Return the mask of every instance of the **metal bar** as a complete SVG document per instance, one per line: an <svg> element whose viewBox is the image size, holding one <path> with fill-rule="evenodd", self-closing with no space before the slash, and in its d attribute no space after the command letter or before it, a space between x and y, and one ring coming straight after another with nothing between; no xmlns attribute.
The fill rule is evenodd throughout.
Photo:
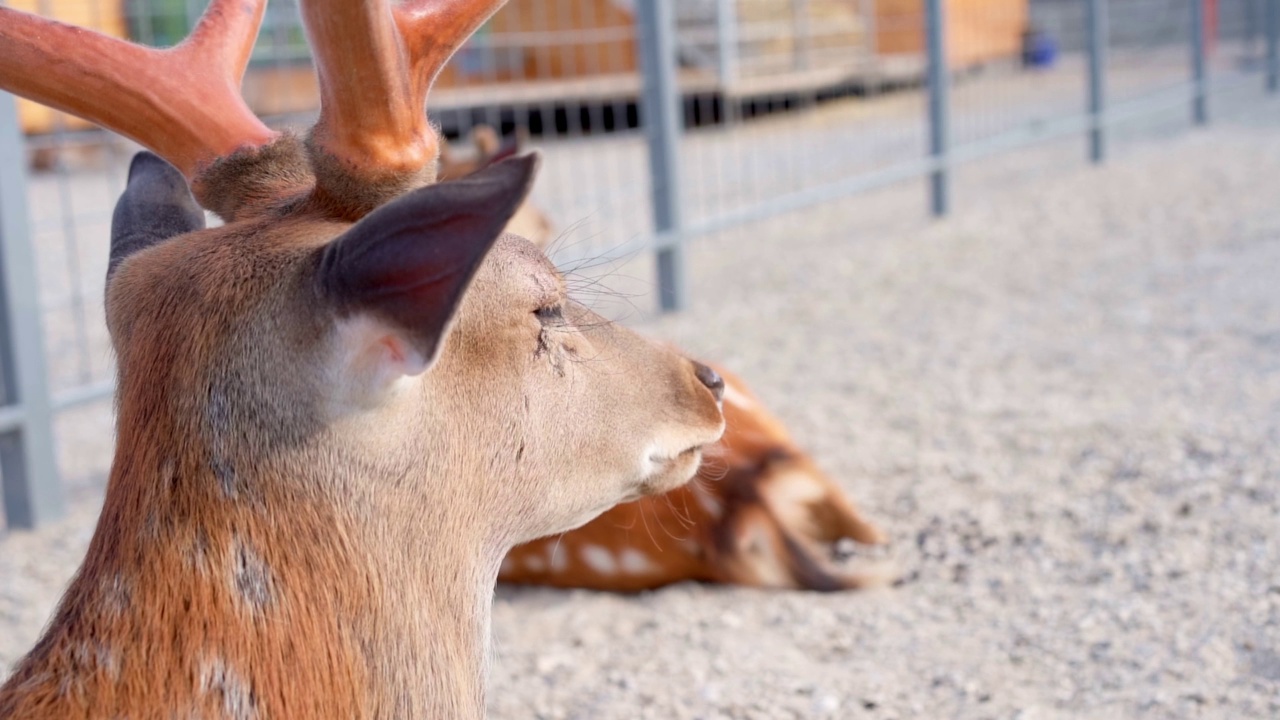
<svg viewBox="0 0 1280 720"><path fill-rule="evenodd" d="M1264 0L1266 4L1265 13L1266 53L1266 64L1267 88L1269 92L1274 93L1280 90L1280 0Z"/></svg>
<svg viewBox="0 0 1280 720"><path fill-rule="evenodd" d="M1265 21L1265 18L1258 18L1257 0L1245 0L1243 8L1244 12L1244 36L1243 41L1245 54L1252 57L1256 46L1257 35L1257 31L1261 21ZM1269 0L1264 0L1264 2L1269 2Z"/></svg>
<svg viewBox="0 0 1280 720"><path fill-rule="evenodd" d="M59 517L65 509L53 452L52 416L48 394L36 268L28 232L25 148L14 96L0 91L0 281L0 403L20 410L21 423L0 433L0 472L6 521L9 527L31 528Z"/></svg>
<svg viewBox="0 0 1280 720"><path fill-rule="evenodd" d="M950 182L948 162L950 139L950 108L949 87L950 81L946 51L946 19L944 11L944 0L926 0L927 70L930 155L940 161L930 177L931 199L931 212L937 217L945 216L950 210Z"/></svg>
<svg viewBox="0 0 1280 720"><path fill-rule="evenodd" d="M115 388L115 381L103 381L95 383L83 385L54 394L52 401L52 407L55 412L59 412L95 402L109 399L113 396Z"/></svg>
<svg viewBox="0 0 1280 720"><path fill-rule="evenodd" d="M0 408L0 435L20 431L25 421L25 414L20 407L10 407Z"/></svg>
<svg viewBox="0 0 1280 720"><path fill-rule="evenodd" d="M1192 81L1195 89L1192 104L1192 113L1194 124L1203 125L1208 122L1206 54L1206 28L1204 14L1204 0L1190 0L1191 10Z"/></svg>
<svg viewBox="0 0 1280 720"><path fill-rule="evenodd" d="M1106 125L1102 120L1106 113L1106 77L1107 53L1109 38L1107 0L1088 0L1087 9L1089 108L1090 115L1095 121L1089 133L1090 158L1093 163L1101 164L1106 159Z"/></svg>
<svg viewBox="0 0 1280 720"><path fill-rule="evenodd" d="M1085 113L1051 119L1041 123L1024 125L998 135L953 147L946 157L924 157L839 181L777 196L688 225L679 236L693 238L730 229L736 226L766 219L934 173L946 168L976 161L1036 144L1077 135L1091 130L1099 124L1111 127L1148 115L1170 112L1187 104L1193 96L1194 88L1189 81L1165 89L1157 94L1135 101L1114 105L1101 119ZM1247 90L1251 84L1246 77L1234 82L1215 84L1215 95ZM627 257L638 250L634 245L626 244L604 255L602 259ZM654 247L665 247L678 243L676 234L659 233L654 239Z"/></svg>
<svg viewBox="0 0 1280 720"><path fill-rule="evenodd" d="M675 235L676 241L656 249L659 303L663 312L679 310L687 306L687 284L682 236L683 215L679 157L682 99L676 77L675 21L670 0L653 0L635 4L640 40L638 45L639 63L643 73L642 116L648 139L648 151L651 174L655 233Z"/></svg>
<svg viewBox="0 0 1280 720"><path fill-rule="evenodd" d="M717 0L716 21L719 81L722 89L727 91L736 81L738 74L738 31L737 0Z"/></svg>
<svg viewBox="0 0 1280 720"><path fill-rule="evenodd" d="M808 4L808 0L792 0L794 45L794 66L796 70L806 70L812 65L812 50L811 46L812 34Z"/></svg>
<svg viewBox="0 0 1280 720"><path fill-rule="evenodd" d="M878 51L878 35L879 29L877 25L876 0L860 0L859 6L863 27L863 56L862 61L865 67L873 67Z"/></svg>

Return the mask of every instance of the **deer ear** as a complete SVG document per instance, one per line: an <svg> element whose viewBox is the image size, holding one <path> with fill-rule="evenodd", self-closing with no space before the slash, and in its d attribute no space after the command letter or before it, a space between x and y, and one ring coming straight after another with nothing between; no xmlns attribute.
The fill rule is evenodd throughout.
<svg viewBox="0 0 1280 720"><path fill-rule="evenodd" d="M320 294L343 316L363 314L378 320L392 332L392 342L407 344L393 349L410 351L417 361L406 363L410 373L426 369L435 359L460 300L484 258L530 190L539 159L533 154L496 163L464 178L416 189L374 210L323 249L317 279Z"/></svg>
<svg viewBox="0 0 1280 720"><path fill-rule="evenodd" d="M194 198L183 175L174 167L156 155L143 151L134 156L129 171L127 185L114 210L112 221L108 279L122 261L134 252L179 235L205 228L205 214Z"/></svg>

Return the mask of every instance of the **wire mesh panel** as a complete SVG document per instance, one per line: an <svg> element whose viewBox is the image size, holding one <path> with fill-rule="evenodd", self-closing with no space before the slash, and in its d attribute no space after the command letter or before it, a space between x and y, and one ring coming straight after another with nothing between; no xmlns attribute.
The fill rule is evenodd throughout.
<svg viewBox="0 0 1280 720"><path fill-rule="evenodd" d="M1211 0L1206 6L1206 22L1208 70L1212 87L1223 89L1234 88L1237 84L1248 83L1255 91L1265 69L1267 8L1270 0Z"/></svg>
<svg viewBox="0 0 1280 720"><path fill-rule="evenodd" d="M680 66L686 133L682 140L688 222L692 228L713 227L776 211L850 181L919 160L925 153L925 125L921 84L924 58L922 45L923 11L919 4L846 0L710 0L679 5Z"/></svg>
<svg viewBox="0 0 1280 720"><path fill-rule="evenodd" d="M1115 108L1119 111L1140 102L1155 100L1172 95L1175 99L1185 97L1185 90L1191 74L1191 14L1189 0L1109 0L1110 23L1108 77L1109 90Z"/></svg>
<svg viewBox="0 0 1280 720"><path fill-rule="evenodd" d="M531 201L543 221L542 238L550 244L551 256L565 266L582 270L601 256L625 256L636 253L652 233L648 177L638 103L641 87L634 16L626 4L602 0L511 0L456 56L438 82L427 109L452 145L445 158L463 167L497 147L538 148L545 162Z"/></svg>
<svg viewBox="0 0 1280 720"><path fill-rule="evenodd" d="M1081 20L1084 2L1028 2L1024 0L1002 0L998 2L949 2L947 22L947 59L952 75L953 141L957 147L987 142L1010 133L1033 133L1052 132L1056 121L1077 117L1086 111L1087 60L1084 24Z"/></svg>
<svg viewBox="0 0 1280 720"><path fill-rule="evenodd" d="M568 271L581 298L609 316L627 316L637 307L648 307L653 285L650 263L639 259L653 234L649 173L640 107L641 79L635 15L629 5L610 0L510 0L459 52L437 82L427 109L450 143L442 167L464 169L500 149L537 149L545 159L522 223L513 229L548 247L549 256ZM616 274L617 293L596 292L602 274Z"/></svg>

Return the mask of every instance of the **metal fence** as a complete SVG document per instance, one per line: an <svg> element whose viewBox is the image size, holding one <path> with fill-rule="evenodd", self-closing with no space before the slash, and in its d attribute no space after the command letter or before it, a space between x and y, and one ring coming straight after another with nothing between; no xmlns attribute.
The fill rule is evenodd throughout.
<svg viewBox="0 0 1280 720"><path fill-rule="evenodd" d="M682 248L697 237L892 183L925 179L923 212L948 213L955 167L1048 139L1081 137L1081 159L1104 162L1116 133L1175 119L1207 123L1217 98L1259 98L1278 86L1278 0L511 0L453 59L432 95L427 111L464 156L480 125L543 150L547 160L533 200L557 227L553 259L584 274L614 259L640 278L626 286L671 311L690 301ZM67 485L100 482L109 464L112 440L109 400L114 372L102 307L110 213L134 147L114 135L0 95L0 283L0 475L7 526L29 527L59 515ZM294 0L272 0L243 88L249 104L273 126L304 126L315 114L318 95ZM202 0L17 0L17 6L155 46L181 39L201 11Z"/></svg>

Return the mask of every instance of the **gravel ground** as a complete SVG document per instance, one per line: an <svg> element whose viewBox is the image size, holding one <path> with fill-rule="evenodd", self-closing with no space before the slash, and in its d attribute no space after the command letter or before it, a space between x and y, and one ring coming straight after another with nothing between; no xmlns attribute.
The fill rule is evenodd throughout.
<svg viewBox="0 0 1280 720"><path fill-rule="evenodd" d="M1208 130L1133 148L1103 170L1080 165L1081 143L1042 148L962 173L954 218L929 225L920 221L921 191L916 183L701 241L691 251L696 307L681 316L642 323L645 331L736 369L893 536L905 583L890 590L826 595L687 585L632 597L576 592L501 589L497 596L491 710L494 718L1266 718L1280 716L1280 272L1280 105L1273 103ZM44 530L0 537L0 667L7 667L33 640L87 543L97 503L86 494L66 521Z"/></svg>

